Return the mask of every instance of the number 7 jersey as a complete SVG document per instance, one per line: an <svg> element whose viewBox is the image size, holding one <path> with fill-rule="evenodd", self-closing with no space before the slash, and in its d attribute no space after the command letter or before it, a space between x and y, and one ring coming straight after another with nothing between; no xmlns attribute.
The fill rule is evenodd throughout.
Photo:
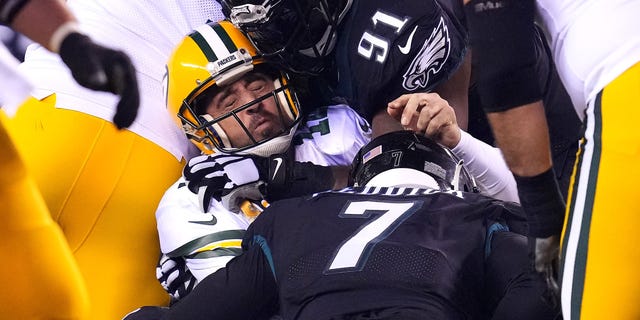
<svg viewBox="0 0 640 320"><path fill-rule="evenodd" d="M249 228L243 241L244 253L199 284L192 293L171 310L174 315L211 314L221 319L266 318L277 306L283 319L347 319L356 314L394 315L397 319L473 319L485 317L496 305L489 303L491 296L487 290L485 268L491 249L492 230L520 229L523 219L519 206L472 193L438 191L425 189L368 187L363 189L346 189L342 191L322 193L311 197L290 199L276 202L260 215ZM532 269L528 263L526 237L510 232L521 240L510 251L524 257L519 264L509 257L499 256L496 261L509 261L518 278ZM498 296L494 301L500 300L507 290L500 280L499 289L491 291ZM533 311L532 319L546 319Z"/></svg>

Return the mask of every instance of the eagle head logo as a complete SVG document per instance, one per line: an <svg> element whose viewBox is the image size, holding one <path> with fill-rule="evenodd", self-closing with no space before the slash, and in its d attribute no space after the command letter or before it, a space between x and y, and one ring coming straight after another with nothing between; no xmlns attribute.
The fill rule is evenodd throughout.
<svg viewBox="0 0 640 320"><path fill-rule="evenodd" d="M432 32L429 38L424 44L412 62L408 70L403 76L403 87L410 92L420 88L426 88L430 85L429 81L430 77L438 73L449 57L450 49L450 39L448 29L444 22L444 20L441 16L438 26Z"/></svg>

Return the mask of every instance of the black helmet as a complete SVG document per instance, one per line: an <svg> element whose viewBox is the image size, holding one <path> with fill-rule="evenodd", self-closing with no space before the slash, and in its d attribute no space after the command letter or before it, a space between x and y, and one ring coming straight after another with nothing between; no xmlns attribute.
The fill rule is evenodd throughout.
<svg viewBox="0 0 640 320"><path fill-rule="evenodd" d="M447 148L422 135L409 131L396 131L379 136L360 149L353 162L351 172L351 178L355 186L363 186L377 175L390 169L403 168L418 170L427 174L437 182L439 189L443 191L454 190L469 192L478 192L474 179L468 172L463 164L463 161L458 158Z"/></svg>
<svg viewBox="0 0 640 320"><path fill-rule="evenodd" d="M285 68L296 73L311 74L318 74L326 67L329 60L327 56L332 52L337 40L337 27L352 5L352 0L221 0L224 13L236 26L246 33L258 50L267 58L280 64Z"/></svg>

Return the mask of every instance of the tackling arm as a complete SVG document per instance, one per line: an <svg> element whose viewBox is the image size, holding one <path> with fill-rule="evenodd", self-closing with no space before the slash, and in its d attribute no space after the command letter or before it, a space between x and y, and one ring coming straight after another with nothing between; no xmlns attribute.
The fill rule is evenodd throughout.
<svg viewBox="0 0 640 320"><path fill-rule="evenodd" d="M175 304L162 319L175 320L187 319L191 320L226 319L268 319L278 311L278 298L277 287L274 276L268 262L259 245L253 245L240 256L230 261L226 268L221 269L206 278L194 289L192 293Z"/></svg>

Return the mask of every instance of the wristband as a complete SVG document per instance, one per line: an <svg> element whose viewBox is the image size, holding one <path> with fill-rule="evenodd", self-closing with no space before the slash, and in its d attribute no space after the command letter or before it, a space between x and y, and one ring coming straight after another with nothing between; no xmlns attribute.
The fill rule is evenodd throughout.
<svg viewBox="0 0 640 320"><path fill-rule="evenodd" d="M514 175L518 188L518 193L520 201L529 222L529 235L538 238L546 238L553 235L560 235L564 224L565 210L566 206L558 187L553 168L550 169L538 175L531 177L523 177Z"/></svg>
<svg viewBox="0 0 640 320"><path fill-rule="evenodd" d="M81 33L77 21L68 21L57 28L53 33L49 41L49 50L55 53L59 53L61 45L63 41L69 34L74 33Z"/></svg>

